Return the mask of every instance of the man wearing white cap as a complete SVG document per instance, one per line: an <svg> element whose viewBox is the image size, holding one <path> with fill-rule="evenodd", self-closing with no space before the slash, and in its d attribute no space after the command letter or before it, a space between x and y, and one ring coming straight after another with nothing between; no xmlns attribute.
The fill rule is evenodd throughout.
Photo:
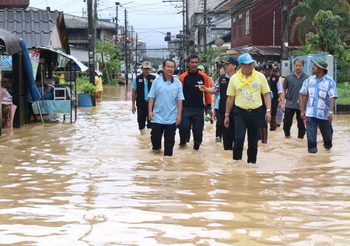
<svg viewBox="0 0 350 246"><path fill-rule="evenodd" d="M259 124L261 112L262 100L261 94L262 94L266 107L265 119L268 124L271 119L271 108L270 89L267 81L264 75L260 72L255 71L254 67L255 61L247 52L239 56L238 61L240 68L237 73L231 76L227 91L227 97L224 123L225 127L229 127L229 124L232 124L229 117L233 107L235 135L233 151L233 160L242 160L242 155L246 130L248 137L248 147L247 154L248 158L247 162L254 164L256 163L258 147L258 138Z"/></svg>
<svg viewBox="0 0 350 246"><path fill-rule="evenodd" d="M311 61L314 63L312 70L313 75L304 81L300 91L300 106L301 118L306 120L306 127L308 147L308 153L317 153L317 129L319 126L323 139L323 145L325 149L330 150L332 146L333 129L331 123L333 119L333 111L335 104L335 100L338 96L335 82L331 77L327 75L327 64L323 59L319 58Z"/></svg>
<svg viewBox="0 0 350 246"><path fill-rule="evenodd" d="M138 125L141 135L145 135L146 120L147 122L147 128L151 128L151 123L148 118L148 94L151 88L152 83L156 77L150 74L150 70L152 67L150 61L144 61L141 65L142 73L136 77L133 81L132 86L132 113L136 113L136 108L137 106L137 117ZM135 105L136 101L136 107Z"/></svg>

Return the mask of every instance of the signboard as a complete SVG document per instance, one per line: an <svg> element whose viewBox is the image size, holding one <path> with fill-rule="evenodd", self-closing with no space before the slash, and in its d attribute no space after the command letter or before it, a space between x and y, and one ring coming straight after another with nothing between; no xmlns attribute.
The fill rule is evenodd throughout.
<svg viewBox="0 0 350 246"><path fill-rule="evenodd" d="M40 53L37 51L36 51L32 50L34 51L29 51L29 54L33 69L33 73L35 79L36 78L39 65L40 61Z"/></svg>

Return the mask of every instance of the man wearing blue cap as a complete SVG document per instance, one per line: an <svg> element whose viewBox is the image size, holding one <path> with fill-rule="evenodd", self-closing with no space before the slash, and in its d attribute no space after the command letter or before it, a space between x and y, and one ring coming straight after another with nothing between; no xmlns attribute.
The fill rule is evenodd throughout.
<svg viewBox="0 0 350 246"><path fill-rule="evenodd" d="M262 94L266 107L265 120L269 123L271 119L271 108L270 89L267 81L264 75L260 72L255 71L254 67L255 61L247 52L239 56L238 61L240 68L236 74L231 77L227 91L227 96L224 125L228 128L231 123L229 118L233 106L235 135L233 151L233 160L241 160L242 156L246 130L248 134L248 147L247 154L248 158L247 162L254 164L256 163L258 147L258 138L259 124L262 102Z"/></svg>
<svg viewBox="0 0 350 246"><path fill-rule="evenodd" d="M305 80L300 90L300 110L302 119L306 118L306 122L308 149L308 153L317 153L317 129L319 126L323 139L323 145L325 149L330 150L332 146L333 129L331 123L333 119L333 111L335 104L335 100L338 96L335 82L331 77L327 75L328 70L327 69L328 64L323 59L319 58L311 61L314 63L312 70L312 76Z"/></svg>
<svg viewBox="0 0 350 246"><path fill-rule="evenodd" d="M228 85L231 77L235 74L238 63L237 59L233 57L229 57L225 63L225 74L220 76L215 83L214 88L208 88L203 85L198 86L200 90L204 92L208 92L214 94L218 94L220 98L219 103L219 107L217 116L217 122L223 125L224 123L224 116L226 108L227 92ZM223 142L224 150L233 150L234 134L234 123L234 118L232 110L229 117L232 124L227 127L223 129Z"/></svg>

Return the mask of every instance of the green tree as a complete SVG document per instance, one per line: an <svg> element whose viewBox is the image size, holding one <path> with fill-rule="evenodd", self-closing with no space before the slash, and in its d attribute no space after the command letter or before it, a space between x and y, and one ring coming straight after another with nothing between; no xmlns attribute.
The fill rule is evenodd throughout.
<svg viewBox="0 0 350 246"><path fill-rule="evenodd" d="M315 32L315 17L319 10L330 10L334 14L339 16L343 19L339 24L339 32L343 37L345 39L350 37L348 33L350 26L350 6L347 0L304 0L290 10L290 20L293 20L292 26L291 37L293 37L296 33L300 42L305 42L306 35L310 32Z"/></svg>
<svg viewBox="0 0 350 246"><path fill-rule="evenodd" d="M346 64L349 60L349 52L345 44L342 40L338 32L339 25L342 21L341 17L337 15L333 15L331 11L320 10L316 15L314 19L315 26L316 32L314 33L310 33L307 37L307 43L309 43L311 49L315 50L316 52L321 51L325 51L335 56L335 57L340 63L342 65Z"/></svg>
<svg viewBox="0 0 350 246"><path fill-rule="evenodd" d="M311 32L306 35L306 44L299 51L294 53L294 55L302 55L311 53L326 52L333 55L339 62L340 66L346 65L350 60L350 53L341 37L338 32L340 23L342 22L342 18L338 15L334 15L331 11L320 10L315 16L313 20L315 32Z"/></svg>
<svg viewBox="0 0 350 246"><path fill-rule="evenodd" d="M198 54L200 62L200 65L202 65L206 68L208 75L209 73L212 77L216 78L218 73L217 68L217 63L219 63L224 60L224 57L227 56L223 54L221 49L217 48L208 48L206 52L202 52Z"/></svg>
<svg viewBox="0 0 350 246"><path fill-rule="evenodd" d="M97 43L96 47L96 51L101 54L101 58L98 60L101 64L101 68L106 74L109 86L111 84L111 80L110 77L112 72L114 71L119 72L120 67L121 63L122 57L120 50L116 48L114 44L110 42L106 41L101 41Z"/></svg>

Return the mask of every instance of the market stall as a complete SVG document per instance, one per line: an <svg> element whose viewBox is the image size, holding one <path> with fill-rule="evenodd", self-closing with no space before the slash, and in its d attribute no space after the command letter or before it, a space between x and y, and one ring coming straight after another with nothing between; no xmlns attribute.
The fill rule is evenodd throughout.
<svg viewBox="0 0 350 246"><path fill-rule="evenodd" d="M12 96L9 91L9 84L7 83L11 81L6 81L6 85L1 83L6 80L4 74L7 70L11 71L11 76L13 84L12 89L17 89L20 82L19 79L21 76L21 66L14 66L12 62L9 64L1 62L0 71L0 129L0 134L1 136L3 126L9 128L13 126L13 123L17 106L14 101L18 102L19 97L16 94ZM21 49L19 43L19 39L11 33L4 29L0 29L0 62L7 59L15 61L15 65L20 60L20 56ZM6 64L8 65L6 70Z"/></svg>
<svg viewBox="0 0 350 246"><path fill-rule="evenodd" d="M70 115L70 122L72 122L73 116L73 109L74 111L75 121L77 117L76 84L76 78L78 73L86 71L89 68L79 61L74 57L58 49L54 49L49 47L41 47L29 53L31 54L31 62L33 66L33 70L36 72L37 84L42 94L41 99L32 103L33 112L37 115L48 114L46 115L62 114L64 121L66 115Z"/></svg>

